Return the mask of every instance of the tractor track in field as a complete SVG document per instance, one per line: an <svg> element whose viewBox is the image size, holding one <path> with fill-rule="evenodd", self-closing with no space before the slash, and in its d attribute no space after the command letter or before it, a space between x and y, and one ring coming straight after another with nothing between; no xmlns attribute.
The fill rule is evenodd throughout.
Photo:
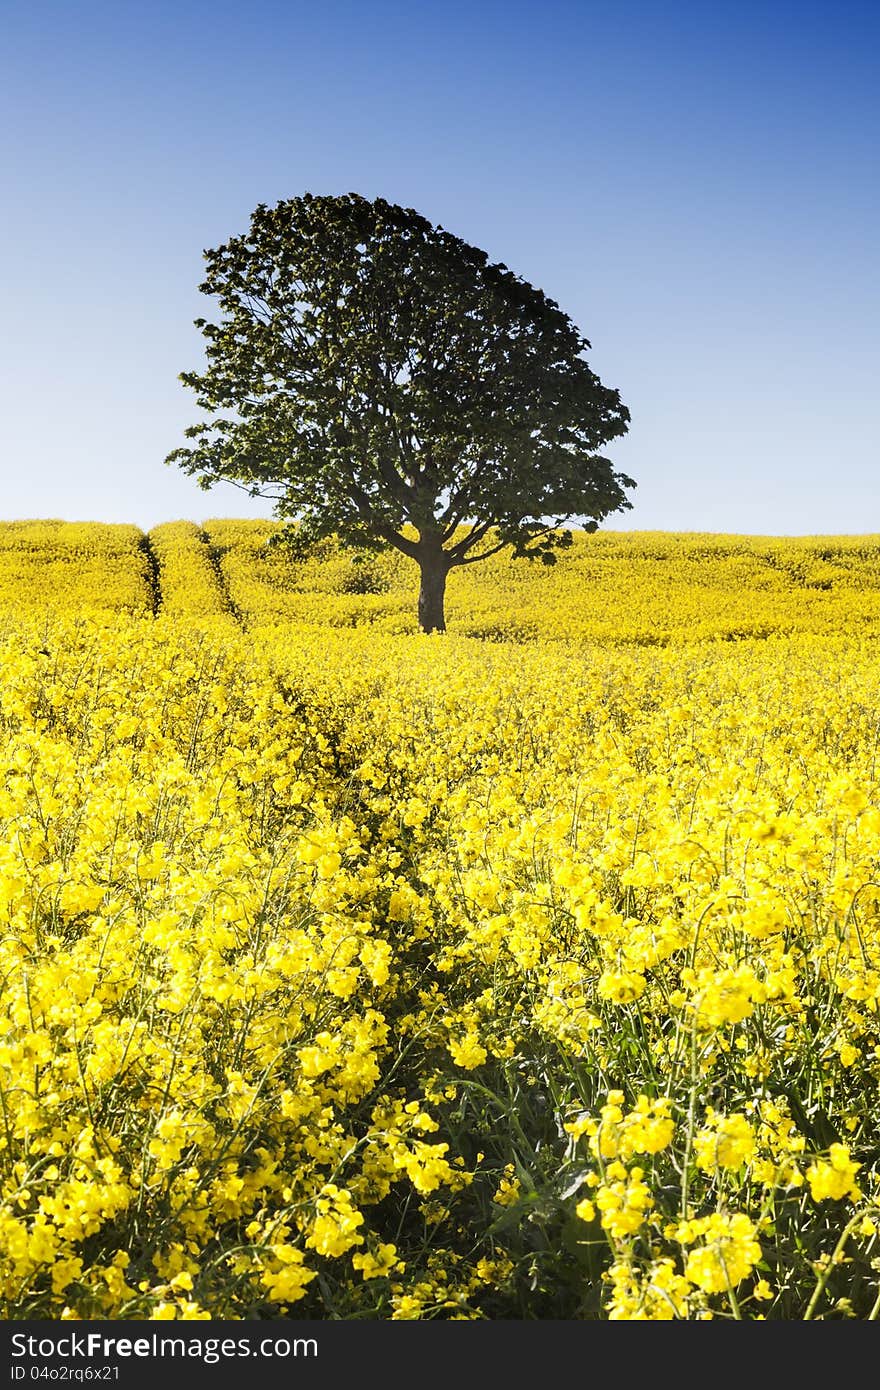
<svg viewBox="0 0 880 1390"><path fill-rule="evenodd" d="M145 560L147 571L147 583L150 597L149 605L152 616L156 616L160 610L162 602L162 596L159 560L148 533L143 532L138 541L138 547Z"/></svg>
<svg viewBox="0 0 880 1390"><path fill-rule="evenodd" d="M207 559L215 578L222 605L225 612L234 619L238 626L242 629L246 626L244 614L235 603L231 595L222 567L220 556L209 535L204 528L199 528L198 535L199 541L205 546Z"/></svg>

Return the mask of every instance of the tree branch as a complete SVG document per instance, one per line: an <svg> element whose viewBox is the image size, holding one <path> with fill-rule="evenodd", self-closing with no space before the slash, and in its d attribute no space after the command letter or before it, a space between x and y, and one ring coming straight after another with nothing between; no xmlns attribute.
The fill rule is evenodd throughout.
<svg viewBox="0 0 880 1390"><path fill-rule="evenodd" d="M492 523L487 521L476 526L459 542L450 548L447 553L458 561L462 557L485 537L491 529Z"/></svg>
<svg viewBox="0 0 880 1390"><path fill-rule="evenodd" d="M454 567L478 562L488 558L505 549L509 542L501 541L487 550L478 554L465 557L452 562Z"/></svg>
<svg viewBox="0 0 880 1390"><path fill-rule="evenodd" d="M380 518L374 510L369 495L351 480L348 485L348 493L366 527L389 542L394 547L410 558L417 559L419 552L418 544L401 535L395 528Z"/></svg>

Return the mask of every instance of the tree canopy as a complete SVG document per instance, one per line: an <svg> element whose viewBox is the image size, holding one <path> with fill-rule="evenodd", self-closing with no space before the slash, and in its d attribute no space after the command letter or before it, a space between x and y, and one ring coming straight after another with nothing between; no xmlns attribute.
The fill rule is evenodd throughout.
<svg viewBox="0 0 880 1390"><path fill-rule="evenodd" d="M208 271L199 289L219 302L218 321L195 320L206 341L206 369L180 374L208 418L185 429L190 443L167 456L206 487L225 479L271 499L298 547L332 536L358 548L392 546L418 563L421 573L419 620L423 630L443 630L446 575L455 566L475 563L503 549L552 564L557 549L571 543L570 523L592 530L611 513L631 506L624 490L636 484L598 451L626 432L630 416L616 389L604 386L586 362L589 342L554 301L478 249L407 208L357 195L305 195L254 210L248 231L204 253Z"/></svg>

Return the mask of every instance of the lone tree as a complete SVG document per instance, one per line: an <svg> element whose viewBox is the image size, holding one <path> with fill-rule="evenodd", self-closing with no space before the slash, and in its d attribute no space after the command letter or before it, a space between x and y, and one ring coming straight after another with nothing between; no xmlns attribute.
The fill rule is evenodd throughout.
<svg viewBox="0 0 880 1390"><path fill-rule="evenodd" d="M616 390L604 387L583 356L590 345L556 303L484 253L409 209L350 193L342 196L303 196L255 209L248 232L204 253L208 272L199 289L219 300L220 322L194 321L206 338L207 370L180 374L211 419L185 429L192 444L167 456L207 488L219 480L235 482L255 496L269 496L297 548L329 536L359 549L392 546L417 562L420 570L419 623L424 632L445 630L444 593L450 569L478 562L504 549L553 564L556 550L571 544L570 521L592 532L606 515L631 506L623 489L636 485L596 450L626 432L629 415Z"/></svg>

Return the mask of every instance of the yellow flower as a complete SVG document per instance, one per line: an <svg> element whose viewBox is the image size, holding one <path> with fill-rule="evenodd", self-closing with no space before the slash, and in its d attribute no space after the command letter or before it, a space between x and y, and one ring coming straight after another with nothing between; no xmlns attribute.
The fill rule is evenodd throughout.
<svg viewBox="0 0 880 1390"><path fill-rule="evenodd" d="M613 1292L607 1309L609 1320L667 1321L688 1316L688 1298L692 1288L687 1280L677 1272L672 1259L664 1258L654 1262L644 1271L626 1261L619 1261L612 1266L608 1277Z"/></svg>
<svg viewBox="0 0 880 1390"><path fill-rule="evenodd" d="M830 1146L828 1160L816 1160L807 1170L806 1175L814 1201L850 1197L854 1200L859 1200L861 1193L855 1179L861 1164L852 1160L847 1146L839 1143L835 1143Z"/></svg>
<svg viewBox="0 0 880 1390"><path fill-rule="evenodd" d="M735 1114L724 1116L710 1112L710 1124L695 1135L694 1148L697 1166L708 1172L721 1168L737 1169L752 1158L755 1148L755 1141L753 1128L743 1115Z"/></svg>
<svg viewBox="0 0 880 1390"><path fill-rule="evenodd" d="M629 1173L618 1161L609 1165L604 1182L595 1191L595 1206L599 1210L602 1227L616 1240L637 1232L643 1224L649 1211L653 1206L653 1198L647 1184L643 1181L644 1171L636 1166Z"/></svg>
<svg viewBox="0 0 880 1390"><path fill-rule="evenodd" d="M488 1054L475 1033L469 1033L457 1041L450 1039L448 1046L450 1054L457 1065L467 1070L472 1070L482 1065L486 1062Z"/></svg>
<svg viewBox="0 0 880 1390"><path fill-rule="evenodd" d="M507 1164L503 1175L492 1199L497 1204L504 1207L515 1205L519 1199L521 1188L520 1179L514 1175L514 1164Z"/></svg>
<svg viewBox="0 0 880 1390"><path fill-rule="evenodd" d="M373 1252L355 1253L352 1258L353 1267L361 1272L364 1281L374 1278L384 1276L395 1270L404 1268L398 1257L396 1247L393 1243L379 1245Z"/></svg>
<svg viewBox="0 0 880 1390"><path fill-rule="evenodd" d="M363 1242L363 1237L356 1229L364 1223L364 1216L354 1208L350 1194L331 1183L324 1186L316 1202L317 1213L311 1223L306 1236L306 1243L319 1254L333 1258L340 1256L352 1247Z"/></svg>
<svg viewBox="0 0 880 1390"><path fill-rule="evenodd" d="M752 1013L755 1002L761 997L762 989L751 967L746 964L733 969L726 969L719 971L708 969L700 973L694 983L696 1019L698 1027L705 1029L717 1028L726 1023L736 1023L742 1021Z"/></svg>
<svg viewBox="0 0 880 1390"><path fill-rule="evenodd" d="M646 982L644 975L636 971L606 971L600 977L597 988L599 997L615 1004L626 1004L637 1000L645 992Z"/></svg>
<svg viewBox="0 0 880 1390"><path fill-rule="evenodd" d="M730 1215L716 1213L692 1224L691 1239L697 1238L702 1242L689 1252L685 1269L685 1278L708 1294L732 1290L747 1277L761 1256L761 1249L754 1224L744 1213Z"/></svg>
<svg viewBox="0 0 880 1390"><path fill-rule="evenodd" d="M293 1247L275 1244L273 1251L277 1264L275 1268L264 1270L261 1278L271 1300L280 1304L289 1304L300 1300L305 1297L306 1287L316 1276L316 1271L310 1270L304 1265L302 1252Z"/></svg>

